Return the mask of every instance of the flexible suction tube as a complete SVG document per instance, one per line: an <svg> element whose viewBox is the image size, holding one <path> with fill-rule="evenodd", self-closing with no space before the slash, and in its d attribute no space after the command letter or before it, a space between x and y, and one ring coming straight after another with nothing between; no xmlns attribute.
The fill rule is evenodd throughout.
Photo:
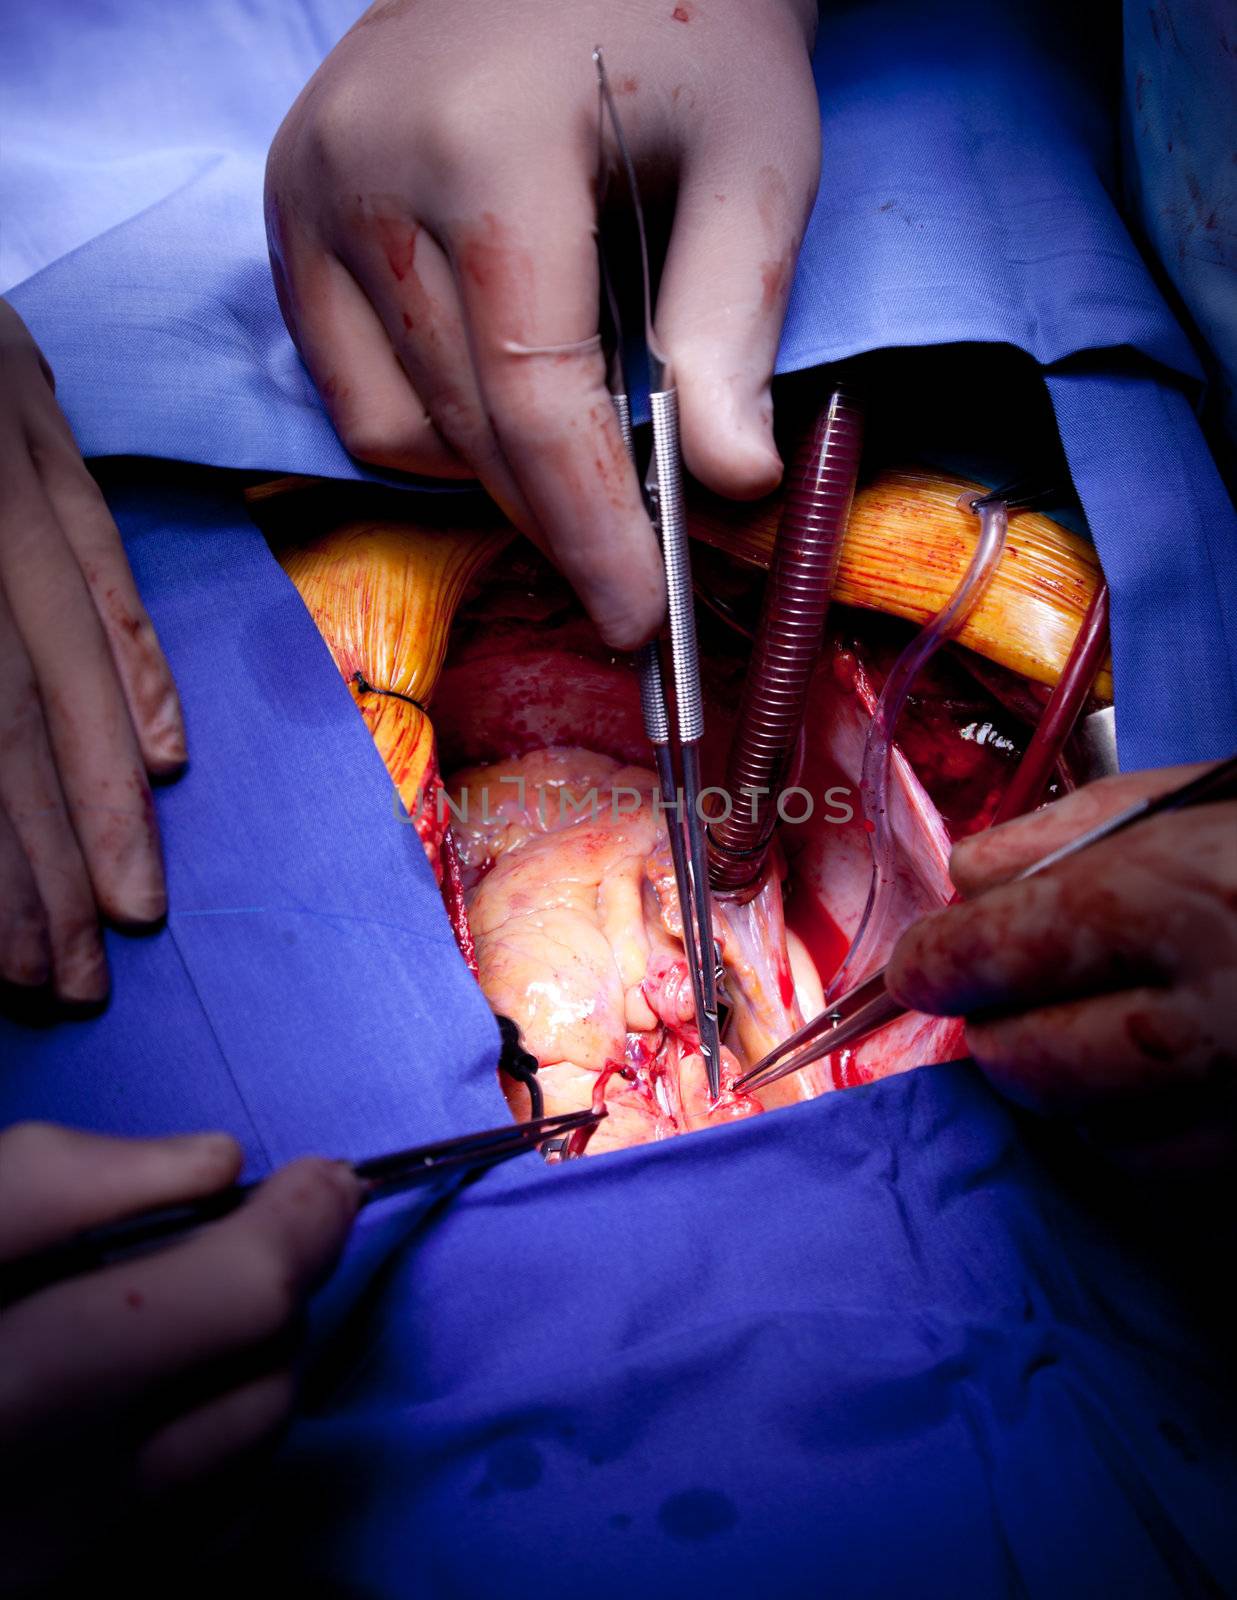
<svg viewBox="0 0 1237 1600"><path fill-rule="evenodd" d="M981 504L979 538L964 576L946 606L906 644L887 676L866 735L861 778L861 795L864 816L871 824L872 869L865 908L845 959L830 983L825 998L830 1002L864 980L881 950L887 914L897 881L897 854L891 806L891 784L896 726L917 675L940 646L959 630L987 590L1005 550L1009 513L1003 500ZM960 500L960 508L971 510L982 496L970 492Z"/></svg>
<svg viewBox="0 0 1237 1600"><path fill-rule="evenodd" d="M731 806L728 816L714 815L708 826L710 881L717 892L747 899L758 890L775 825L777 788L783 780L802 728L809 684L822 647L823 628L856 482L862 443L863 411L855 392L838 383L790 467L775 549L727 766L725 789Z"/></svg>

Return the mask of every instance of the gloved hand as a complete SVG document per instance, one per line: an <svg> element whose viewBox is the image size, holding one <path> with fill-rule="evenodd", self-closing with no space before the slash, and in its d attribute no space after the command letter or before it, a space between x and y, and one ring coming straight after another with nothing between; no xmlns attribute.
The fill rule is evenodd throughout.
<svg viewBox="0 0 1237 1600"><path fill-rule="evenodd" d="M903 934L890 961L889 988L905 1005L934 1014L966 1016L968 1049L997 1087L1018 1103L1077 1116L1092 1134L1137 1167L1216 1164L1231 1160L1237 1148L1234 1083L1237 1045L1237 802L1222 802L1148 820L1025 883L1007 883L1010 875L1135 801L1178 785L1205 768L1182 767L1131 774L1094 783L1031 815L962 842L953 851L950 873L966 901L926 918Z"/></svg>
<svg viewBox="0 0 1237 1600"><path fill-rule="evenodd" d="M361 1188L347 1167L308 1159L276 1173L238 1212L167 1248L44 1289L0 1311L0 1589L51 1584L99 1545L129 1531L127 1519L191 1482L201 1482L264 1441L286 1417L292 1397L290 1332L312 1286L334 1265L355 1213ZM235 1180L241 1152L225 1134L148 1140L108 1139L45 1124L23 1124L0 1134L0 1262L12 1261L80 1231L145 1210L208 1195Z"/></svg>
<svg viewBox="0 0 1237 1600"><path fill-rule="evenodd" d="M34 990L50 982L61 1000L96 1003L108 990L98 912L123 923L148 924L163 915L167 901L148 774L169 774L185 760L185 736L176 688L133 581L115 524L56 403L52 375L20 317L0 300L0 983Z"/></svg>
<svg viewBox="0 0 1237 1600"><path fill-rule="evenodd" d="M347 448L365 461L427 475L478 476L510 518L559 562L609 643L629 648L655 631L665 606L660 561L610 406L597 342L599 295L595 237L599 96L590 52L600 43L645 194L675 192L674 224L655 316L678 382L685 461L702 483L728 496L755 497L773 489L782 471L771 434L770 379L799 244L817 187L820 123L809 58L817 7L805 0L534 0L513 8L499 0L379 0L333 50L289 113L272 146L267 173L267 228L282 312Z"/></svg>

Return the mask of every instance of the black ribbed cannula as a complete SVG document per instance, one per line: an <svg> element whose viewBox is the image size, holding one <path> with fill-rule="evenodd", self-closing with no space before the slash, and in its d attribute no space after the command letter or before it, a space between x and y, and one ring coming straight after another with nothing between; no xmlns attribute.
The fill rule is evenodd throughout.
<svg viewBox="0 0 1237 1600"><path fill-rule="evenodd" d="M718 892L741 895L759 886L776 819L777 788L788 769L803 722L809 685L822 648L824 624L857 478L862 442L863 409L853 391L838 383L791 464L774 553L728 761L725 784L732 806L729 817L716 816L709 824L710 878Z"/></svg>

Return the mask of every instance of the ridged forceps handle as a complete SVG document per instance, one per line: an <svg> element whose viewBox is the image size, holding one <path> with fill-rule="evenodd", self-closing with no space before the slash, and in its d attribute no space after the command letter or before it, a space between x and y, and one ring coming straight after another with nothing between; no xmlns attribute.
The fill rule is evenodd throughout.
<svg viewBox="0 0 1237 1600"><path fill-rule="evenodd" d="M672 388L652 392L650 402L653 431L653 469L648 484L655 528L661 541L667 586L670 637L679 738L683 743L699 743L704 731L693 596L679 442L677 392Z"/></svg>

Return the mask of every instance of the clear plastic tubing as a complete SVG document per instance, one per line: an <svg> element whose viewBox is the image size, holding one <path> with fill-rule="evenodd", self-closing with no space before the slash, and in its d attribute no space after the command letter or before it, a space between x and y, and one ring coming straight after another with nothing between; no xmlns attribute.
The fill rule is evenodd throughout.
<svg viewBox="0 0 1237 1600"><path fill-rule="evenodd" d="M886 678L866 736L861 775L862 815L871 823L872 871L864 911L846 957L828 987L826 1001L834 1001L864 979L875 962L896 882L896 849L890 803L894 736L898 720L915 679L929 658L961 627L987 590L1004 551L1008 522L1007 506L999 500L979 509L979 538L968 569L948 603L904 648ZM969 511L982 493L969 490L959 502L960 508Z"/></svg>
<svg viewBox="0 0 1237 1600"><path fill-rule="evenodd" d="M843 383L837 383L790 467L773 558L727 763L725 788L732 801L731 813L708 823L710 881L716 892L745 900L759 891L768 855L776 812L776 791L793 763L803 727L809 685L823 645L823 629L855 488L862 445L863 411L857 396Z"/></svg>

